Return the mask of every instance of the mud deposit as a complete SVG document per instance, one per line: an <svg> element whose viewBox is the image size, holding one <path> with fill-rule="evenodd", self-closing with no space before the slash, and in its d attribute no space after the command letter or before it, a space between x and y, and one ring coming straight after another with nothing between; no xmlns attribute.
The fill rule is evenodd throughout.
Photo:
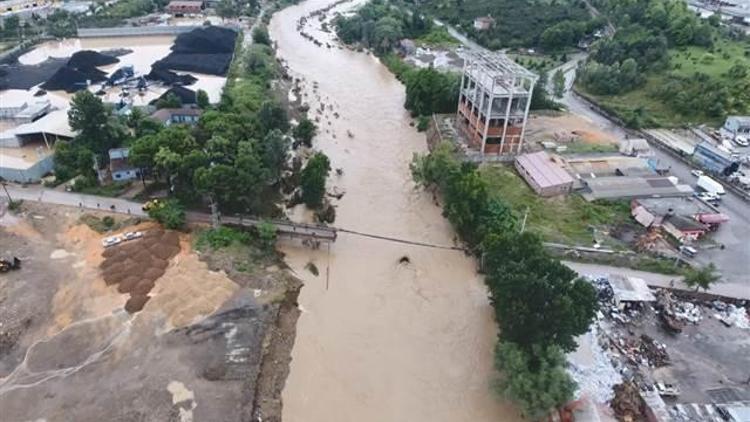
<svg viewBox="0 0 750 422"><path fill-rule="evenodd" d="M43 206L30 203L18 216L0 210L0 255L14 254L25 260L22 270L0 275L0 419L4 422L37 421L116 421L120 422L229 421L279 420L281 387L286 376L297 313L296 298L299 281L277 266L261 266L236 282L227 276L223 261L210 268L193 249L191 235L158 229L151 222L120 230L140 230L147 234L141 239L103 250L100 239L113 233L99 234L79 222L81 212L73 208ZM126 279L121 274L138 275L140 281L129 292L135 292L142 280L149 280L150 298L141 311L131 315L123 309L127 296L117 291Z"/></svg>
<svg viewBox="0 0 750 422"><path fill-rule="evenodd" d="M365 422L434 421L513 421L521 419L511 405L496 398L491 389L494 374L492 352L497 333L485 287L475 270L477 263L460 252L424 248L341 234L330 249L310 250L290 241L283 246L287 262L306 282L299 295L300 314L290 373L283 394L284 422L351 421ZM456 236L429 195L415 188L408 167L413 154L427 151L424 137L410 125L414 123L403 107L405 96L404 88L375 57L340 46L323 24L330 28L335 12L345 12L361 1L348 2L321 13L314 11L327 8L335 0L310 0L275 14L270 25L271 36L278 45L278 54L292 78L300 80L299 98L321 130L312 145L329 155L334 170L329 180L329 191L347 193L331 200L336 208L336 226L361 232L450 246ZM318 276L305 269L310 263L319 269ZM295 209L295 219L310 215ZM409 262L398 262L406 255Z"/></svg>
<svg viewBox="0 0 750 422"><path fill-rule="evenodd" d="M102 271L102 277L107 285L116 284L118 292L130 294L130 299L126 302L125 307L128 312L136 312L141 310L149 298L148 294L154 287L157 280L165 274L170 259L180 252L178 233L173 231L165 231L161 229L151 229L144 234L142 238L133 240L105 249L102 255L105 259L99 266Z"/></svg>

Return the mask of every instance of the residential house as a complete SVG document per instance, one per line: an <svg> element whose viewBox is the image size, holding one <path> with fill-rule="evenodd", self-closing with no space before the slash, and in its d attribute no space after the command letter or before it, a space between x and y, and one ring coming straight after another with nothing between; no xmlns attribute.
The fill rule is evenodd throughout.
<svg viewBox="0 0 750 422"><path fill-rule="evenodd" d="M165 126L169 126L173 124L186 124L192 126L197 124L203 111L196 108L185 108L166 108L160 109L151 114L151 118L152 118L160 122Z"/></svg>
<svg viewBox="0 0 750 422"><path fill-rule="evenodd" d="M113 182L114 181L126 181L135 179L140 176L140 170L136 167L130 164L128 159L129 153L129 148L115 148L108 151L110 162L109 167Z"/></svg>
<svg viewBox="0 0 750 422"><path fill-rule="evenodd" d="M667 233L671 235L682 243L689 243L699 238L709 231L709 227L691 218L683 216L673 215L672 216L668 216L662 224L662 229Z"/></svg>
<svg viewBox="0 0 750 422"><path fill-rule="evenodd" d="M475 18L473 25L474 29L478 31L485 31L490 29L495 23L495 19L488 15L487 16L483 16Z"/></svg>

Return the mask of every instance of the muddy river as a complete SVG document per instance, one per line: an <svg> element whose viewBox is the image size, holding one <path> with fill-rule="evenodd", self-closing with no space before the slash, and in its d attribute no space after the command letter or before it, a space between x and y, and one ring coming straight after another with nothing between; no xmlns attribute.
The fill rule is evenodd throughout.
<svg viewBox="0 0 750 422"><path fill-rule="evenodd" d="M490 387L493 379L492 356L496 330L483 283L475 270L475 262L460 252L412 246L341 233L335 244L315 251L290 243L283 246L288 262L305 282L299 300L303 312L299 320L291 370L283 395L285 422L339 421L507 421L519 419L512 406L496 398ZM271 34L292 75L303 79L302 101L310 103L312 117L319 117L320 132L314 145L328 154L335 169L341 169L341 176L333 172L328 185L346 193L337 204L336 227L442 245L453 245L455 234L430 195L414 188L408 165L414 153L426 152L425 137L409 125L412 121L404 108L405 88L373 56L337 48L326 48L325 42L333 43L330 34L321 31L317 17L309 19L304 31L322 42L319 47L296 31L298 18L329 5L333 0L310 0L276 14L271 23ZM320 270L317 277L304 268L311 261ZM345 10L352 7L351 3L340 6Z"/></svg>

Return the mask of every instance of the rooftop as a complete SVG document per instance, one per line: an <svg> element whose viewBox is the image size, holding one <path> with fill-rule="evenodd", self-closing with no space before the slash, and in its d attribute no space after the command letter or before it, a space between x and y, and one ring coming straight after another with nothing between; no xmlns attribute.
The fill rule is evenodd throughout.
<svg viewBox="0 0 750 422"><path fill-rule="evenodd" d="M516 159L517 163L529 172L528 173L541 188L556 186L573 182L572 177L545 152L541 151L533 153L520 155Z"/></svg>
<svg viewBox="0 0 750 422"><path fill-rule="evenodd" d="M40 160L52 154L52 150L48 150L43 143L32 143L19 148L12 148L0 147L0 167L23 170L30 168Z"/></svg>
<svg viewBox="0 0 750 422"><path fill-rule="evenodd" d="M202 114L202 110L195 108L191 108L185 107L183 108L166 108L160 109L151 114L151 117L162 122L162 123L170 120L172 116L176 115L199 116Z"/></svg>
<svg viewBox="0 0 750 422"><path fill-rule="evenodd" d="M496 94L506 94L512 90L515 93L523 93L529 91L530 87L522 86L523 81L534 82L538 81L538 76L512 60L505 54L501 52L478 51L474 50L466 54L465 63L465 69L483 88Z"/></svg>
<svg viewBox="0 0 750 422"><path fill-rule="evenodd" d="M668 214L685 215L692 216L698 214L716 214L714 210L703 203L690 197L673 197L669 198L644 198L636 199L637 204L643 207L651 213L656 215L663 216Z"/></svg>
<svg viewBox="0 0 750 422"><path fill-rule="evenodd" d="M613 290L615 299L618 302L647 302L655 301L656 298L650 290L645 280L635 277L630 277L617 274L610 274L608 278L609 283Z"/></svg>
<svg viewBox="0 0 750 422"><path fill-rule="evenodd" d="M708 227L693 219L685 216L676 215L668 216L667 222L679 230L684 231L703 231L708 230Z"/></svg>
<svg viewBox="0 0 750 422"><path fill-rule="evenodd" d="M667 177L624 177L613 176L609 177L600 177L589 179L582 181L589 191L581 193L583 197L588 200L624 198L625 199L651 197L666 197L689 196L693 194L693 189L688 185L680 184L676 184Z"/></svg>

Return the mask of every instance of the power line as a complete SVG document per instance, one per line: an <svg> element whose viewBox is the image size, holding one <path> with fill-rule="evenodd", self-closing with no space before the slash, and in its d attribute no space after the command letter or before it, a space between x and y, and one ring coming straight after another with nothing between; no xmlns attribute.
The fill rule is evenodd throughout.
<svg viewBox="0 0 750 422"><path fill-rule="evenodd" d="M360 232L352 230L340 228L335 229L339 232L347 233L359 236L377 239L412 245L417 246L434 248L439 249L462 251L466 251L466 249L461 247L455 246L440 245L408 240L372 234Z"/></svg>

